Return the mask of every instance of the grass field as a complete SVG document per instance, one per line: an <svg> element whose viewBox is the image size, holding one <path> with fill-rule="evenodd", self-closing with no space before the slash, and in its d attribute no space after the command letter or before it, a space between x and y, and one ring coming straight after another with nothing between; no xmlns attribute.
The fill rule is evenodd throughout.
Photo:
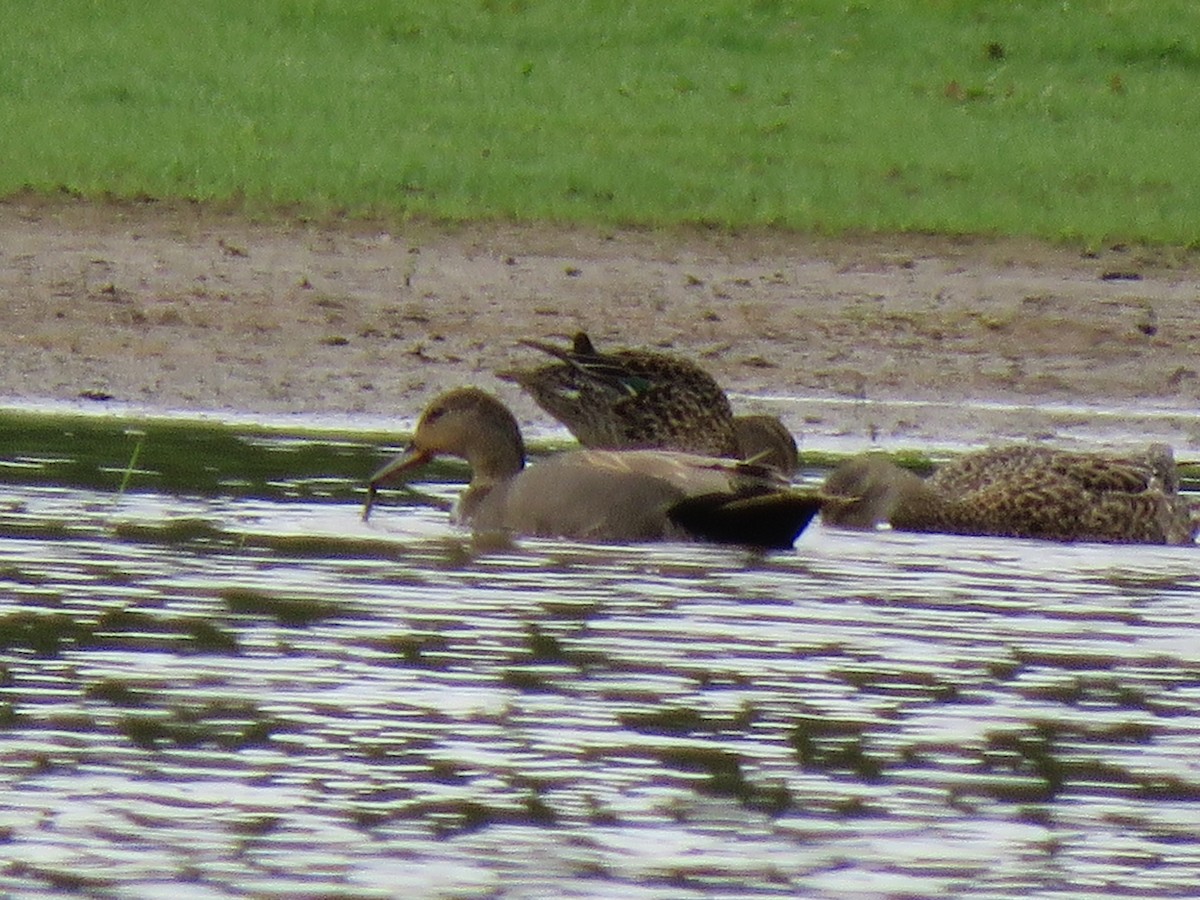
<svg viewBox="0 0 1200 900"><path fill-rule="evenodd" d="M388 2L381 0L194 0L189 4L60 0L52 17L38 3L7 4L0 47L0 194L65 191L86 197L177 197L236 204L255 214L281 209L317 215L533 220L658 226L685 223L819 230L1015 233L1092 242L1111 239L1194 245L1200 239L1200 5L1191 0L1008 2L956 0L815 0L521 2Z"/></svg>

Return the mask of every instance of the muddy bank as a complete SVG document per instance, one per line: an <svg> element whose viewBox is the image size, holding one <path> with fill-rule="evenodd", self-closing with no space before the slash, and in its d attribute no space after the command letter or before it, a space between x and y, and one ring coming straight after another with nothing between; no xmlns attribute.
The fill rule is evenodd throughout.
<svg viewBox="0 0 1200 900"><path fill-rule="evenodd" d="M1064 440L1120 442L1149 435L1200 453L1200 301L1200 257L1182 251L1106 248L1094 253L1025 241L903 236L837 239L775 234L672 233L494 225L447 228L356 222L257 222L181 204L105 205L33 202L0 203L0 401L74 401L176 411L393 417L400 429L438 389L468 382L499 391L527 423L549 427L546 418L493 371L531 357L515 343L522 337L554 338L587 328L599 345L652 345L699 359L728 388L739 408L775 411L810 444L979 443L997 436L1055 436Z"/></svg>

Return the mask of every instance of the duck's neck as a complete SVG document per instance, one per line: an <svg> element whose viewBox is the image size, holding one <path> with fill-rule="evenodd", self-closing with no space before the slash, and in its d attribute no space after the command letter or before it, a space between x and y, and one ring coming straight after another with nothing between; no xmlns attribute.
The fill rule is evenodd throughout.
<svg viewBox="0 0 1200 900"><path fill-rule="evenodd" d="M455 518L462 523L472 523L483 502L498 488L502 486L522 470L526 462L523 442L514 420L511 429L506 427L504 431L505 440L499 440L500 432L492 433L496 439L472 448L464 455L471 469L471 479L467 489L460 496L456 507Z"/></svg>
<svg viewBox="0 0 1200 900"><path fill-rule="evenodd" d="M509 411L497 404L490 415L484 431L486 438L468 446L463 454L471 469L472 476L470 484L471 490L484 490L513 477L524 468L526 460L524 444L518 424Z"/></svg>
<svg viewBox="0 0 1200 900"><path fill-rule="evenodd" d="M943 516L946 505L946 498L927 484L922 478L907 470L898 469L889 486L884 518L891 523L893 527L901 529L908 528L918 529L938 520Z"/></svg>
<svg viewBox="0 0 1200 900"><path fill-rule="evenodd" d="M471 469L471 487L476 488L488 486L507 480L522 470L525 464L525 456L523 446L518 435L517 444L510 446L502 446L494 445L479 449L467 456L467 461Z"/></svg>

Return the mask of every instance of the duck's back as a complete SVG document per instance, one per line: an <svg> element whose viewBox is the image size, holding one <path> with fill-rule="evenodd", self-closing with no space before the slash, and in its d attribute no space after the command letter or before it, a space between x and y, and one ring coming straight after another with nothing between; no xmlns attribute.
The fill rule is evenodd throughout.
<svg viewBox="0 0 1200 900"><path fill-rule="evenodd" d="M903 509L893 520L894 527L1049 539L1178 544L1191 542L1193 530L1189 508L1173 489L1178 482L1172 456L1156 445L1149 453L1121 457L1075 452L1035 446L999 447L971 454L939 470L927 482L945 500L926 521L906 521Z"/></svg>
<svg viewBox="0 0 1200 900"><path fill-rule="evenodd" d="M1169 493L1177 491L1178 481L1173 455L1166 445L1153 445L1144 453L1121 456L1079 452L1035 445L1006 445L969 453L937 469L928 480L929 485L950 496L964 495L1007 480L1035 481L1040 479L1047 482L1072 481L1089 490L1134 493L1156 486Z"/></svg>

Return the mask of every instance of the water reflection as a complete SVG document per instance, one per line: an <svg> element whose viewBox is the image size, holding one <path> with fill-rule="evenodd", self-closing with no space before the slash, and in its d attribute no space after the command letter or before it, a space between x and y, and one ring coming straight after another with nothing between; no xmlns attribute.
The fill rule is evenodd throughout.
<svg viewBox="0 0 1200 900"><path fill-rule="evenodd" d="M609 548L539 540L482 549L451 528L437 507L398 500L362 523L355 479L298 473L269 478L225 460L199 485L126 492L52 475L0 487L0 835L5 849L0 888L16 896L54 890L96 896L197 895L626 897L1127 895L1192 896L1200 863L1200 571L1193 548L1112 547L809 529L792 553L759 555L728 548L673 546ZM317 449L297 439L264 440L261 451L317 459ZM69 459L61 446L37 458ZM163 472L152 452L139 464Z"/></svg>

